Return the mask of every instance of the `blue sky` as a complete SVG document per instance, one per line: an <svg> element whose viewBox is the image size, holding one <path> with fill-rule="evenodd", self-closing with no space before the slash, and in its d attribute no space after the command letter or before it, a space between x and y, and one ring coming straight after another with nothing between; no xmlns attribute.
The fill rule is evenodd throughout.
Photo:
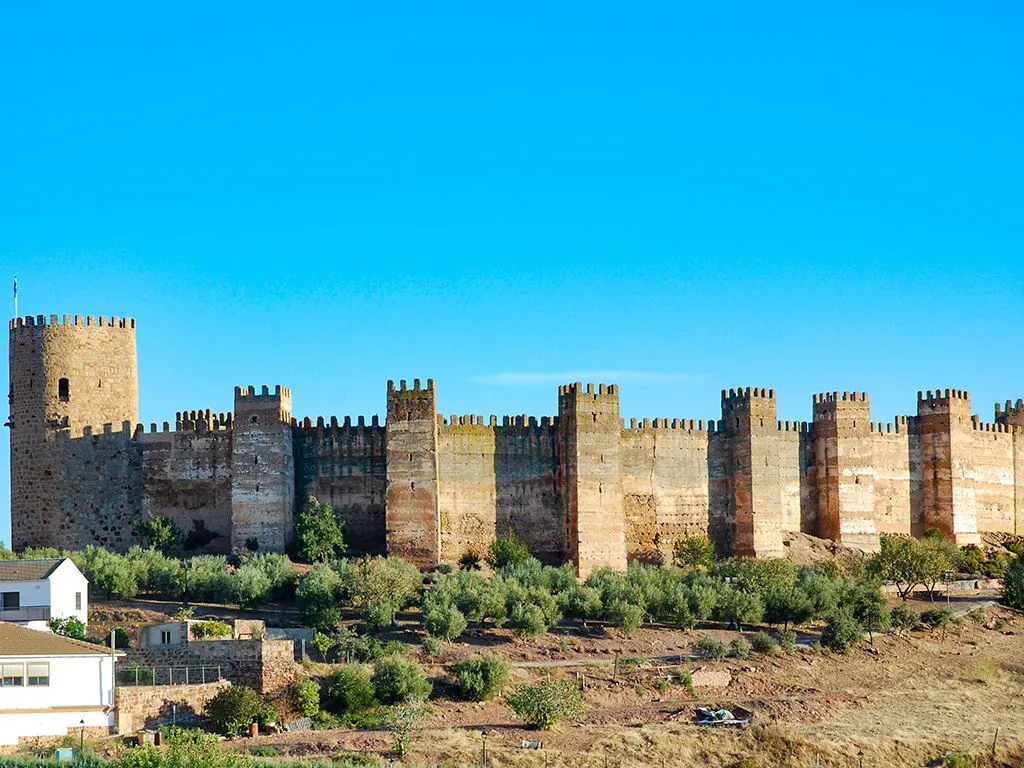
<svg viewBox="0 0 1024 768"><path fill-rule="evenodd" d="M22 313L118 314L137 317L142 421L163 421L184 408L230 409L233 384L290 384L297 416L383 413L386 378L435 377L443 412L553 414L557 383L581 377L620 381L623 416L708 418L718 414L720 388L745 385L776 387L781 418L808 419L813 391L867 389L876 420L914 411L917 389L969 388L975 411L990 420L993 401L1024 396L1020 262L1024 237L1024 51L1020 3L679 3L219 4L9 4L0 21L0 274L20 277ZM6 450L0 459L0 539L8 539L9 473Z"/></svg>

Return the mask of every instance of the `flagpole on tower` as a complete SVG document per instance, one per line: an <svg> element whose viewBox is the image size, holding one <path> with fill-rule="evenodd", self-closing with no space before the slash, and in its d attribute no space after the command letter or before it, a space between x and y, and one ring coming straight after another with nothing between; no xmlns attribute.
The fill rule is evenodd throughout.
<svg viewBox="0 0 1024 768"><path fill-rule="evenodd" d="M14 300L14 316L16 319L19 315L18 310L18 291L17 276L14 276L13 286Z"/></svg>

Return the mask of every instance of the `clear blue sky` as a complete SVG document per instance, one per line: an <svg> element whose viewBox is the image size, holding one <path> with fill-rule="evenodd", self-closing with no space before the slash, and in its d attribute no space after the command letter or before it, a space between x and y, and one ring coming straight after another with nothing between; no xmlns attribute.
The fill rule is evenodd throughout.
<svg viewBox="0 0 1024 768"><path fill-rule="evenodd" d="M867 389L878 421L914 411L918 388L969 388L976 412L990 420L994 400L1023 396L1021 257L1024 240L1024 12L1018 2L819 3L465 3L199 4L7 4L0 19L0 275L20 277L22 313L118 314L137 317L142 421L163 421L182 408L230 409L233 384L288 383L299 416L383 413L386 378L435 377L443 412L553 414L558 381L592 377L621 382L623 416L716 416L722 386L775 386L782 418L808 419L813 391ZM0 460L0 539L8 539L9 475L6 450Z"/></svg>

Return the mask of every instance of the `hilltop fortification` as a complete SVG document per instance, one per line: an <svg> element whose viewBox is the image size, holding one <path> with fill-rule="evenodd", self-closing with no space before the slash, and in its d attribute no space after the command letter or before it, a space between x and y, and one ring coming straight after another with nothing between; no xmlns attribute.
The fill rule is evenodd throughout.
<svg viewBox="0 0 1024 768"><path fill-rule="evenodd" d="M622 569L629 559L657 560L670 557L673 542L683 536L708 533L722 552L750 556L783 555L786 532L807 532L868 550L877 548L879 534L919 535L933 526L960 544L977 543L982 532L1024 533L1024 401L996 406L994 423L974 417L966 390L948 389L919 392L917 413L886 424L871 422L869 395L860 391L815 394L810 422L778 422L774 390L754 387L722 390L720 419L621 419L617 385L570 383L558 388L556 416L440 416L435 382L387 382L385 424L364 417L292 418L291 391L285 386L236 387L233 414L184 409L160 426L138 424L138 379L134 319L51 315L14 319L10 324L10 402L13 545L81 547L91 543L122 550L135 543L132 522L165 513L184 530L196 551L224 551L256 542L261 550L282 551L289 542L298 505L311 495L331 505L345 524L346 540L355 551L401 555L424 567L457 560L466 551L481 553L496 536L511 530L546 562L575 562L583 575L603 565Z"/></svg>

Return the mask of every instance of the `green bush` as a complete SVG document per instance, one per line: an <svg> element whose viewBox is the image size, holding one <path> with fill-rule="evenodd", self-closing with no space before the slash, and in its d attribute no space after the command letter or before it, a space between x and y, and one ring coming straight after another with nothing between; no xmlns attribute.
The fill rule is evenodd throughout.
<svg viewBox="0 0 1024 768"><path fill-rule="evenodd" d="M474 655L454 665L453 670L460 693L465 698L476 701L483 701L491 698L507 686L511 668L509 662L498 654L490 653L481 655Z"/></svg>
<svg viewBox="0 0 1024 768"><path fill-rule="evenodd" d="M836 610L831 616L821 634L820 642L824 648L835 651L844 652L849 648L859 643L863 637L864 629L855 619L851 610L847 608L842 608Z"/></svg>
<svg viewBox="0 0 1024 768"><path fill-rule="evenodd" d="M210 722L215 731L227 736L233 736L243 734L251 723L257 720L264 707L264 702L257 692L247 687L234 685L220 691L208 701L203 711L204 715Z"/></svg>
<svg viewBox="0 0 1024 768"><path fill-rule="evenodd" d="M768 632L756 632L751 638L750 643L753 651L764 655L776 655L779 651L779 644Z"/></svg>
<svg viewBox="0 0 1024 768"><path fill-rule="evenodd" d="M673 563L679 567L697 570L708 570L715 564L716 552L714 544L708 536L693 536L682 538L676 541L673 550Z"/></svg>
<svg viewBox="0 0 1024 768"><path fill-rule="evenodd" d="M424 606L422 615L425 628L430 635L443 640L452 641L466 630L468 623L466 619L453 602L439 605Z"/></svg>
<svg viewBox="0 0 1024 768"><path fill-rule="evenodd" d="M179 547L183 539L182 531L168 516L160 514L156 515L150 513L146 521L133 523L132 528L134 533L144 539L149 547L165 554Z"/></svg>
<svg viewBox="0 0 1024 768"><path fill-rule="evenodd" d="M517 538L514 532L509 531L506 535L497 539L491 543L487 559L490 564L496 569L500 569L510 566L520 565L533 558L526 545Z"/></svg>
<svg viewBox="0 0 1024 768"><path fill-rule="evenodd" d="M300 583L296 591L296 601L303 623L329 634L343 618L340 604L340 596L343 586L342 578L328 565L320 563L307 573Z"/></svg>
<svg viewBox="0 0 1024 768"><path fill-rule="evenodd" d="M54 618L50 620L49 624L51 631L55 634L79 640L85 640L86 634L86 626L79 618L72 616L64 618Z"/></svg>
<svg viewBox="0 0 1024 768"><path fill-rule="evenodd" d="M898 631L907 631L915 629L920 624L920 614L915 610L905 605L901 605L894 606L890 612L890 623L892 628Z"/></svg>
<svg viewBox="0 0 1024 768"><path fill-rule="evenodd" d="M534 685L519 685L506 699L510 707L531 726L542 729L548 729L564 718L578 720L583 718L584 710L582 694L575 682L567 679L556 679Z"/></svg>
<svg viewBox="0 0 1024 768"><path fill-rule="evenodd" d="M783 650L787 651L792 651L796 644L797 638L797 632L790 630L783 630L775 632L774 636Z"/></svg>
<svg viewBox="0 0 1024 768"><path fill-rule="evenodd" d="M255 608L263 605L270 600L272 592L272 585L268 576L260 566L251 561L237 568L233 575L232 583L233 599L240 607Z"/></svg>
<svg viewBox="0 0 1024 768"><path fill-rule="evenodd" d="M758 594L737 589L726 589L720 593L718 603L713 614L714 617L735 627L740 627L744 624L752 624L760 622L764 615L764 605Z"/></svg>
<svg viewBox="0 0 1024 768"><path fill-rule="evenodd" d="M422 666L404 657L390 657L379 661L375 664L371 680L375 695L383 703L389 705L427 699L430 694L432 687Z"/></svg>
<svg viewBox="0 0 1024 768"><path fill-rule="evenodd" d="M297 677L292 688L293 699L298 712L304 716L310 717L320 711L320 698L321 690L318 682L308 677Z"/></svg>
<svg viewBox="0 0 1024 768"><path fill-rule="evenodd" d="M327 710L340 717L350 717L358 714L374 705L376 701L369 671L364 666L357 664L344 664L334 669L328 680L325 700Z"/></svg>
<svg viewBox="0 0 1024 768"><path fill-rule="evenodd" d="M932 629L941 629L953 622L954 616L951 610L947 608L940 608L936 607L927 609L921 612L920 617L921 622Z"/></svg>
<svg viewBox="0 0 1024 768"><path fill-rule="evenodd" d="M1003 580L1002 598L1007 605L1018 610L1024 610L1024 555L1019 554L1006 570Z"/></svg>
<svg viewBox="0 0 1024 768"><path fill-rule="evenodd" d="M740 637L732 640L729 645L729 655L734 658L741 659L745 659L749 657L751 650L751 643L744 638Z"/></svg>
<svg viewBox="0 0 1024 768"><path fill-rule="evenodd" d="M444 652L444 644L439 638L429 635L424 638L421 646L423 655L429 657L438 657Z"/></svg>
<svg viewBox="0 0 1024 768"><path fill-rule="evenodd" d="M977 764L974 757L966 753L956 753L954 754L946 755L941 758L941 764L942 768L973 768Z"/></svg>
<svg viewBox="0 0 1024 768"><path fill-rule="evenodd" d="M341 571L341 578L352 605L360 613L363 624L371 628L379 628L393 625L398 612L412 604L418 596L424 578L418 568L407 561L394 557L376 557L344 562Z"/></svg>
<svg viewBox="0 0 1024 768"><path fill-rule="evenodd" d="M621 629L624 635L628 636L642 625L645 613L643 607L621 600L617 600L608 608L607 617L617 627Z"/></svg>
<svg viewBox="0 0 1024 768"><path fill-rule="evenodd" d="M691 650L693 654L701 658L717 660L723 660L728 654L728 650L725 644L708 635L702 635L691 644Z"/></svg>
<svg viewBox="0 0 1024 768"><path fill-rule="evenodd" d="M548 625L543 610L533 602L515 602L510 612L510 625L514 627L518 635L525 637L534 636L547 631Z"/></svg>
<svg viewBox="0 0 1024 768"><path fill-rule="evenodd" d="M130 665L117 670L117 681L122 684L131 685L138 684L147 685L154 683L155 672L153 667L146 667L135 664Z"/></svg>
<svg viewBox="0 0 1024 768"><path fill-rule="evenodd" d="M341 526L330 504L322 504L311 495L295 523L294 543L296 556L303 562L311 563L328 561L344 551L344 540Z"/></svg>
<svg viewBox="0 0 1024 768"><path fill-rule="evenodd" d="M191 623L191 630L196 639L202 640L229 637L233 636L233 629L229 623L219 620L210 619Z"/></svg>

